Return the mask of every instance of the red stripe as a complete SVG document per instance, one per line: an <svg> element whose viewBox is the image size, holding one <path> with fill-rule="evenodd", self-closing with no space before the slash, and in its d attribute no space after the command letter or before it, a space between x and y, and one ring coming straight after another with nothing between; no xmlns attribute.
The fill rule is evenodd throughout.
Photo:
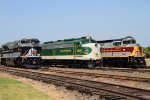
<svg viewBox="0 0 150 100"><path fill-rule="evenodd" d="M118 47L114 48L102 48L102 52L133 52L134 48L135 47Z"/></svg>

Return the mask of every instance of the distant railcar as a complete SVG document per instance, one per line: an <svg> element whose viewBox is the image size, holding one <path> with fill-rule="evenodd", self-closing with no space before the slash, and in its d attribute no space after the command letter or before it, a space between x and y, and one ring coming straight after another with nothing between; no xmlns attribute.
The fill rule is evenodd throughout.
<svg viewBox="0 0 150 100"><path fill-rule="evenodd" d="M127 36L127 37L119 39L105 40L101 41L97 41L102 47L103 62L103 66L116 67L130 67L135 68L140 67L144 67L146 66L144 54L140 45L136 43L136 41L133 37L129 36Z"/></svg>
<svg viewBox="0 0 150 100"><path fill-rule="evenodd" d="M49 65L63 65L71 67L87 67L91 68L101 66L102 64L102 55L100 51L101 47L100 45L96 43L97 42L90 37L91 36L85 36L87 37L83 37L74 39L67 39L55 41L46 42L43 44L42 45L42 60L44 64Z"/></svg>
<svg viewBox="0 0 150 100"><path fill-rule="evenodd" d="M15 66L27 68L39 68L40 66L41 58L39 52L40 54L41 48L39 45L39 41L40 42L38 39L32 38L24 38L26 39L22 39L17 41L7 43L2 45L3 50L2 52L1 63L2 65L11 66Z"/></svg>

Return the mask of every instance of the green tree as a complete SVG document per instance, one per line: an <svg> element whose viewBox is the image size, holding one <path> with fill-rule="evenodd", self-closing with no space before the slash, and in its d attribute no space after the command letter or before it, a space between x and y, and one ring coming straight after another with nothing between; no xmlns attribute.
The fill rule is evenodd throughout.
<svg viewBox="0 0 150 100"><path fill-rule="evenodd" d="M145 54L149 54L150 51L149 50L147 47L143 47L143 51Z"/></svg>
<svg viewBox="0 0 150 100"><path fill-rule="evenodd" d="M147 47L148 51L149 49L149 55L150 53L150 47Z"/></svg>

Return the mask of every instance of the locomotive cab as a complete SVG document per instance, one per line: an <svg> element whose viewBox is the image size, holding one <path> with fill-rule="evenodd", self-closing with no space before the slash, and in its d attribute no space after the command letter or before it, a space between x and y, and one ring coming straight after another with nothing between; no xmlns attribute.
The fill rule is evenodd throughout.
<svg viewBox="0 0 150 100"><path fill-rule="evenodd" d="M132 37L128 36L130 37L126 37L126 38L122 40L122 46L132 46L136 45L136 40Z"/></svg>
<svg viewBox="0 0 150 100"><path fill-rule="evenodd" d="M142 47L138 44L137 44L135 39L132 37L126 37L126 38L122 40L122 42L123 46L132 47L133 49L129 55L128 59L129 65L135 67L133 68L140 67L145 67L146 66L144 54L142 50Z"/></svg>
<svg viewBox="0 0 150 100"><path fill-rule="evenodd" d="M22 47L23 46L38 46L40 42L38 39L34 39L27 38L23 39L17 42L17 45Z"/></svg>

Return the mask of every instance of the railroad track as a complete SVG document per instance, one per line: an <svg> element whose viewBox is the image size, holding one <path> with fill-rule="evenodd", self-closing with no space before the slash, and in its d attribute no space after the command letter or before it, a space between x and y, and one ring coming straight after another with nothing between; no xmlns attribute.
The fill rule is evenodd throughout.
<svg viewBox="0 0 150 100"><path fill-rule="evenodd" d="M117 71L117 72L128 72L128 73L134 73L134 72L138 72L138 73L150 73L150 67L147 67L147 68L137 68L137 69L133 69L133 68L115 68L115 67L112 67L110 68L110 67L98 67L98 68L94 68L94 69L88 69L88 70ZM61 67L56 67L56 68L60 68L61 69L61 68L68 68L64 66L63 67L61 66ZM79 68L69 68L69 69L79 69ZM45 66L44 68L47 67L48 68L48 66ZM87 69L86 70L87 70Z"/></svg>
<svg viewBox="0 0 150 100"><path fill-rule="evenodd" d="M100 99L104 98L106 100L150 100L150 91L141 89L134 88L117 85L100 82L93 81L80 79L76 78L67 77L58 75L54 75L46 74L40 72L32 71L34 70L30 71L25 69L12 68L4 67L0 67L0 71L6 72L19 76L25 77L36 80L57 85L64 86L69 89L73 89L77 90L81 92L87 93L92 95L97 94L95 95L99 95Z"/></svg>
<svg viewBox="0 0 150 100"><path fill-rule="evenodd" d="M135 69L131 68L111 68L105 67L101 67L93 70L99 70L108 71L112 71L125 72L133 73L133 72L146 73L150 73L150 68L149 67L147 68L139 68Z"/></svg>
<svg viewBox="0 0 150 100"><path fill-rule="evenodd" d="M72 71L61 70L53 69L41 69L39 70L53 72L58 73L70 75L79 76L85 76L95 78L101 78L99 77L103 78L107 78L121 80L133 81L140 82L145 82L150 83L150 78L143 78L137 77L125 76L115 75L107 74L93 73L89 72L91 73L87 72Z"/></svg>

